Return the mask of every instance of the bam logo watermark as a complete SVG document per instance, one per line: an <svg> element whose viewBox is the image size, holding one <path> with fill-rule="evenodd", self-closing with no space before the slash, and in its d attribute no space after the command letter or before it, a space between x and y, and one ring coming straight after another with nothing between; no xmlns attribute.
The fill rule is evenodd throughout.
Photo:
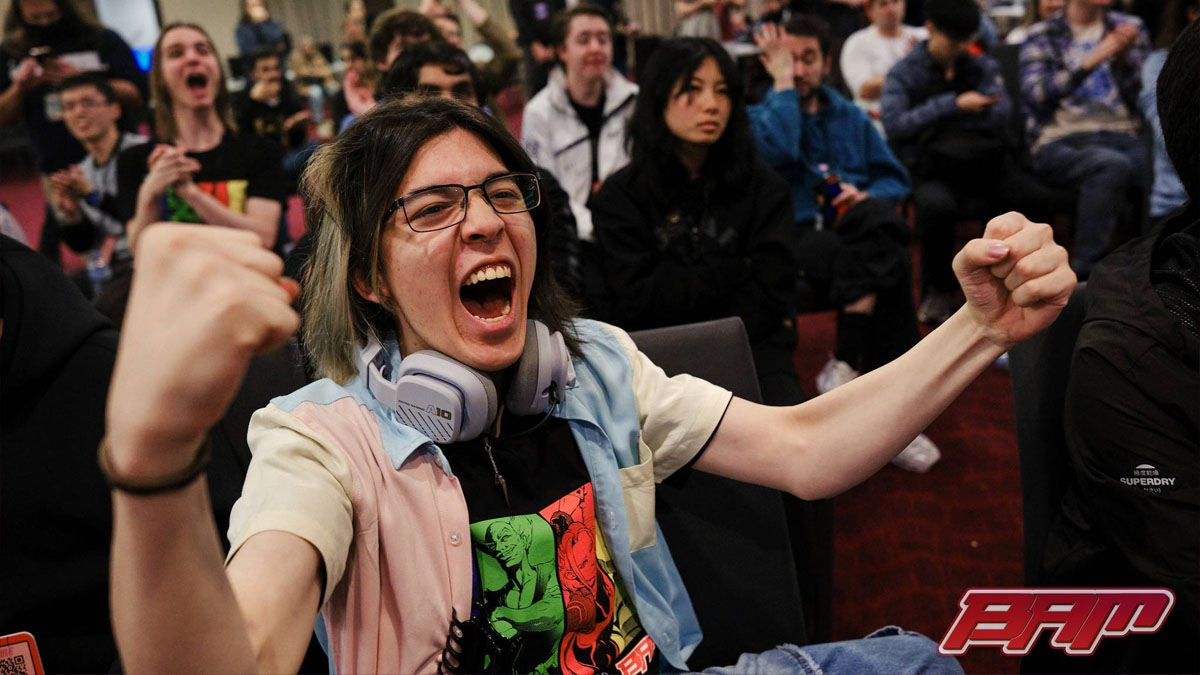
<svg viewBox="0 0 1200 675"><path fill-rule="evenodd" d="M1027 655L1042 629L1056 629L1049 643L1071 655L1091 655L1103 637L1118 637L1133 633L1156 633L1176 602L1173 592L1165 588L1142 589L1014 589L968 589L959 602L960 611L938 648L941 654L959 655L976 646L1000 646L1006 655Z"/></svg>

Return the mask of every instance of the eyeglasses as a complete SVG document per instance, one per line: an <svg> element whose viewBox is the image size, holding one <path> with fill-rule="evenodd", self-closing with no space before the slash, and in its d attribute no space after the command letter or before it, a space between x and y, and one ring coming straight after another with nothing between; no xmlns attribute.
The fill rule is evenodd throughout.
<svg viewBox="0 0 1200 675"><path fill-rule="evenodd" d="M422 189L399 198L390 205L383 217L384 223L398 210L402 211L409 227L415 232L430 232L455 226L465 220L469 191L479 188L486 202L499 214L515 214L529 211L540 205L540 194L538 178L532 173L515 172L492 177L480 184L470 186L458 185L441 185Z"/></svg>
<svg viewBox="0 0 1200 675"><path fill-rule="evenodd" d="M109 101L89 98L85 98L75 101L66 101L62 103L62 110L65 112L71 112L76 109L89 110L109 105Z"/></svg>

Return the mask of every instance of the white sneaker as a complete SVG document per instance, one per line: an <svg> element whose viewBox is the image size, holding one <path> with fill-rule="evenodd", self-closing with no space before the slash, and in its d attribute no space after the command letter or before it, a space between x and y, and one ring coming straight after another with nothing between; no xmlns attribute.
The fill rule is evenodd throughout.
<svg viewBox="0 0 1200 675"><path fill-rule="evenodd" d="M920 322L935 325L945 322L959 307L957 291L946 292L942 291L927 291L919 307L917 317Z"/></svg>
<svg viewBox="0 0 1200 675"><path fill-rule="evenodd" d="M920 434L903 450L892 460L893 464L905 470L918 473L925 473L940 459L941 455L936 445L924 434Z"/></svg>
<svg viewBox="0 0 1200 675"><path fill-rule="evenodd" d="M819 394L823 394L858 377L860 373L855 370L847 363L831 356L816 378L817 389Z"/></svg>

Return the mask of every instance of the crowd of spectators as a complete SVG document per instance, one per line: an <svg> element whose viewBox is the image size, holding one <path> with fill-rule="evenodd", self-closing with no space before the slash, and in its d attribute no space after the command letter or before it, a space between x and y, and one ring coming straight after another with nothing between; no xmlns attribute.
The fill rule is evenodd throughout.
<svg viewBox="0 0 1200 675"><path fill-rule="evenodd" d="M676 0L674 36L645 41L619 1L508 0L508 17L495 16L477 0L423 0L416 11L351 0L334 46L292 36L262 0L242 0L235 34L242 76L231 73L204 25L168 22L158 35L149 72L141 72L126 41L66 0L12 0L0 49L0 125L22 124L46 200L39 259L5 236L4 396L11 399L49 359L93 361L83 371L105 386L80 400L82 425L61 437L75 462L98 444L117 334L129 306L140 239L155 222L192 223L245 231L286 261L287 273L306 289L314 260L327 283L333 235L313 236L334 199L311 178L340 160L320 150L340 138L371 139L365 129L405 106L445 98L460 128L518 128L522 173L513 186L459 185L464 210L477 187L491 207L518 187L538 211L537 260L552 269L553 289L586 315L629 331L737 315L746 327L765 403L793 407L807 398L794 362L798 312L835 311L836 337L812 389L822 396L896 360L972 300L955 261L965 239L1008 210L1050 225L1080 281L1097 274L1098 298L1129 303L1112 279L1130 272L1168 307L1139 338L1169 347L1148 366L1170 372L1179 391L1195 381L1175 371L1196 365L1197 253L1194 156L1178 151L1180 107L1164 108L1163 74L1184 78L1173 46L1195 57L1200 5L1194 0L1169 0L1147 28L1145 5L1106 0L1028 0L1026 18L1000 41L985 2L970 0ZM83 602L89 607L61 629L37 610L36 584L0 593L0 630L36 624L51 651L77 657L47 662L59 670L106 671L118 658L107 616L98 612L107 578L82 574L77 597L58 589L40 602ZM1073 454L1119 478L1110 442L1080 419L1092 413L1115 419L1096 392L1120 388L1137 358L1123 352L1117 325L1129 319L1127 306L1097 308L1080 363L1069 408ZM105 562L112 521L77 513L107 507L97 475L78 478L85 489L57 510L82 530L72 556ZM1136 569L1145 582L1173 587L1194 621L1197 580L1176 566L1145 563L1135 556L1116 566L1071 559L1090 584L1108 583L1105 571ZM48 329L22 308L48 302L69 326L50 350L15 368L30 347L10 348L15 325ZM1096 499L1125 504L1110 482L1090 474L1072 490L1064 524L1091 531L1110 509L1092 508ZM942 456L934 440L916 429L892 463L913 472L928 472ZM82 299L57 281L60 243L86 257ZM1170 419L1170 463L1196 449L1195 410ZM288 204L296 198L311 217L299 242L289 236ZM4 436L14 443L37 443L31 426ZM32 571L32 552L21 572L45 580L67 568ZM1193 485L1177 495L1193 515L1199 503ZM1147 409L1177 406L1182 395L1144 401ZM10 295L37 284L43 295L10 301ZM22 547L55 547L44 538L20 539ZM1006 272L1031 278L1051 271L1043 267ZM74 400L55 378L47 394ZM1195 545L1170 553L1195 563ZM366 298L361 278L344 282ZM480 138L497 152L509 141ZM1187 638L1177 622L1165 634ZM23 424L53 424L35 415Z"/></svg>

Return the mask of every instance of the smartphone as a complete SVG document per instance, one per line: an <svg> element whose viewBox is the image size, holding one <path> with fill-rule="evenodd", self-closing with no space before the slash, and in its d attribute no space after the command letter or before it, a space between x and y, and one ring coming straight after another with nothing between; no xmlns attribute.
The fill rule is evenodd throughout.
<svg viewBox="0 0 1200 675"><path fill-rule="evenodd" d="M39 47L34 47L29 50L29 57L35 59L39 64L44 66L47 62L53 58L53 49L49 46L37 46Z"/></svg>

